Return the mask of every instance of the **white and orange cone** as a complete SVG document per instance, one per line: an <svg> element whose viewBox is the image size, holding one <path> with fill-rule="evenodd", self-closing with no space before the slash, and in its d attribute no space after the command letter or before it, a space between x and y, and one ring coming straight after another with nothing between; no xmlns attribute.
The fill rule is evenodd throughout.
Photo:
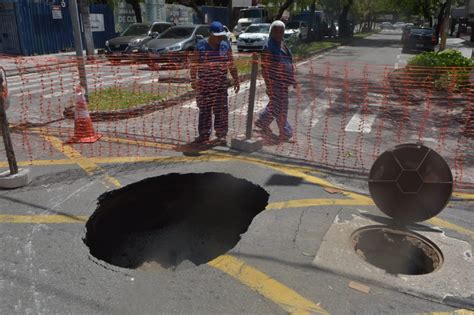
<svg viewBox="0 0 474 315"><path fill-rule="evenodd" d="M92 121L87 108L87 103L84 91L82 87L78 86L75 90L75 115L74 132L74 136L65 143L94 143L103 136L95 133L93 126Z"/></svg>

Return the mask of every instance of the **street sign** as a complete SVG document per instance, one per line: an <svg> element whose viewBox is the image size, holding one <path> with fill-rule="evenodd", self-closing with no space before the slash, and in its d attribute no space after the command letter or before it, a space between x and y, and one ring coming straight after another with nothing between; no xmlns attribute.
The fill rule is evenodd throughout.
<svg viewBox="0 0 474 315"><path fill-rule="evenodd" d="M59 5L53 5L52 8L52 17L54 20L63 19L62 12L62 7Z"/></svg>

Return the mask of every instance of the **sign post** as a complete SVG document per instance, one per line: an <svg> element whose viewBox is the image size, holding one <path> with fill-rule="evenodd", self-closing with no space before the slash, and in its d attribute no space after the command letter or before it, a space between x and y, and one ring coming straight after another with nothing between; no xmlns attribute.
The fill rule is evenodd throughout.
<svg viewBox="0 0 474 315"><path fill-rule="evenodd" d="M9 124L6 113L7 106L9 102L8 88L7 83L5 70L0 66L0 131L2 135L10 171L0 172L0 188L15 188L24 186L31 182L28 169L19 169L17 163L10 134Z"/></svg>

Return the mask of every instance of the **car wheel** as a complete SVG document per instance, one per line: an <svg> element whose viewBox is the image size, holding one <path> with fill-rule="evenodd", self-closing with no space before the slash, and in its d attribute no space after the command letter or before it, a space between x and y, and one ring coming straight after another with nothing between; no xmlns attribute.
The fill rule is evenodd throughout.
<svg viewBox="0 0 474 315"><path fill-rule="evenodd" d="M243 49L238 48L238 52L240 53L243 52Z"/></svg>

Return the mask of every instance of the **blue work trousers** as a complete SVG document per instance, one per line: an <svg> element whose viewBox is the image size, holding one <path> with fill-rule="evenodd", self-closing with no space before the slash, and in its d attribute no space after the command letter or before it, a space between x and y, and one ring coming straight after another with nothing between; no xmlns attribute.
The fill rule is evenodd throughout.
<svg viewBox="0 0 474 315"><path fill-rule="evenodd" d="M270 100L268 104L264 110L260 115L258 121L259 124L265 127L269 127L269 126L275 118L279 129L279 135L289 138L293 137L293 132L292 128L288 122L287 118L288 114L288 85L284 84L271 84L267 89L267 93Z"/></svg>
<svg viewBox="0 0 474 315"><path fill-rule="evenodd" d="M201 87L198 92L196 98L197 105L199 109L198 130L200 136L202 137L209 138L212 131L212 115L214 115L214 128L217 137L224 138L227 136L228 128L228 99L227 88L215 88L213 89Z"/></svg>

